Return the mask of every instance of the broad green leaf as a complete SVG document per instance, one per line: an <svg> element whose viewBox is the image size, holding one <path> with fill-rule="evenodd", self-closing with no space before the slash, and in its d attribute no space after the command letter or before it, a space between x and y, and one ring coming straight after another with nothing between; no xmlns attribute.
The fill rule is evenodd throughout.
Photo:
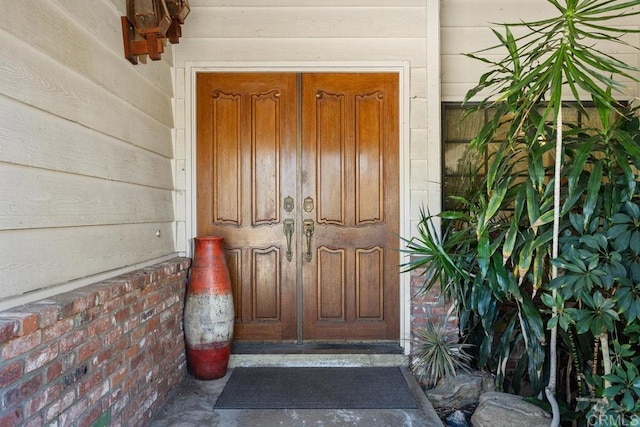
<svg viewBox="0 0 640 427"><path fill-rule="evenodd" d="M540 297L543 304L550 308L552 308L556 307L556 302L552 295L547 293L542 293Z"/></svg>
<svg viewBox="0 0 640 427"><path fill-rule="evenodd" d="M452 220L471 221L472 217L469 215L465 213L458 211L444 211L437 215L440 216L438 217L445 219Z"/></svg>
<svg viewBox="0 0 640 427"><path fill-rule="evenodd" d="M529 297L524 294L521 305L523 316L528 324L529 328L529 332L531 336L538 340L544 341L545 337L544 328L544 324L540 315L540 311L538 309L533 303Z"/></svg>
<svg viewBox="0 0 640 427"><path fill-rule="evenodd" d="M537 220L540 215L540 207L538 201L537 194L530 181L526 182L526 194L527 210L530 224L534 224Z"/></svg>
<svg viewBox="0 0 640 427"><path fill-rule="evenodd" d="M546 224L553 222L555 212L552 210L546 212L538 217L538 218L533 225L535 227L539 227Z"/></svg>
<svg viewBox="0 0 640 427"><path fill-rule="evenodd" d="M636 143L630 136L630 135L624 132L619 132L621 133L616 134L617 139L624 148L629 154L631 157L636 158L640 157L640 144Z"/></svg>
<svg viewBox="0 0 640 427"><path fill-rule="evenodd" d="M600 119L604 132L608 132L610 125L610 121L612 109L610 103L604 103L596 101L595 103ZM607 88L607 94L611 97L611 88Z"/></svg>
<svg viewBox="0 0 640 427"><path fill-rule="evenodd" d="M533 258L533 246L534 240L530 238L523 246L520 252L519 260L518 265L519 283L523 282L524 278L528 272Z"/></svg>
<svg viewBox="0 0 640 427"><path fill-rule="evenodd" d="M634 203L630 202L625 203L625 208L627 212L630 216L636 220L640 220L640 207Z"/></svg>
<svg viewBox="0 0 640 427"><path fill-rule="evenodd" d="M488 266L489 268L489 260L491 253L489 236L487 230L478 237L478 244L477 248L478 256L478 264L480 268L481 276L486 277Z"/></svg>
<svg viewBox="0 0 640 427"><path fill-rule="evenodd" d="M632 218L628 215L623 213L618 213L613 216L613 222L616 224L629 224L633 222Z"/></svg>
<svg viewBox="0 0 640 427"><path fill-rule="evenodd" d="M562 259L554 259L553 261L552 259L552 264L556 265L558 268L570 271L574 273L582 274L586 272L586 268L582 262L582 265L577 265L573 263L565 261Z"/></svg>
<svg viewBox="0 0 640 427"><path fill-rule="evenodd" d="M631 236L629 245L631 249L636 255L640 255L640 230L636 230L631 233Z"/></svg>
<svg viewBox="0 0 640 427"><path fill-rule="evenodd" d="M571 171L568 177L568 194L571 196L575 192L577 183L580 176L583 172L586 161L589 157L593 149L595 141L594 139L590 139L590 140L580 146L576 151L575 156L571 165Z"/></svg>
<svg viewBox="0 0 640 427"><path fill-rule="evenodd" d="M497 253L492 256L492 268L491 268L494 272L495 278L502 294L505 295L509 292L510 288L511 288L510 283L509 275L502 262L498 253ZM519 291L518 294L519 297Z"/></svg>
<svg viewBox="0 0 640 427"><path fill-rule="evenodd" d="M509 229L505 237L502 251L503 261L503 265L511 258L515 245L518 229L518 224L516 220L512 220L510 224Z"/></svg>
<svg viewBox="0 0 640 427"><path fill-rule="evenodd" d="M588 225L594 212L602 183L603 169L603 161L597 161L594 166L590 176L587 192L583 207L583 229L585 232L588 228Z"/></svg>
<svg viewBox="0 0 640 427"><path fill-rule="evenodd" d="M545 177L545 168L543 162L542 156L535 153L532 153L529 157L528 168L529 178L533 183L535 188L539 191L541 191Z"/></svg>
<svg viewBox="0 0 640 427"><path fill-rule="evenodd" d="M538 248L535 253L532 272L533 280L533 286L535 290L536 290L541 288L547 272L546 270L547 266L545 262L546 257L546 253L544 248Z"/></svg>
<svg viewBox="0 0 640 427"><path fill-rule="evenodd" d="M560 319L561 317L557 315L555 315L550 318L547 323L547 330L550 330L558 326L560 322Z"/></svg>
<svg viewBox="0 0 640 427"><path fill-rule="evenodd" d="M634 173L631 168L628 157L623 151L616 148L613 148L612 150L617 162L619 167L621 168L627 183L627 192L628 190L627 198L631 199L635 191L636 187L636 181Z"/></svg>
<svg viewBox="0 0 640 427"><path fill-rule="evenodd" d="M520 220L524 207L524 202L526 195L526 189L522 186L520 186L514 202L515 204L513 216L510 222L509 228L505 237L503 248L503 263L506 263L512 256L516 241Z"/></svg>
<svg viewBox="0 0 640 427"><path fill-rule="evenodd" d="M487 207L485 217L487 221L493 217L501 206L510 183L510 179L506 179L501 182L496 190L492 193Z"/></svg>
<svg viewBox="0 0 640 427"><path fill-rule="evenodd" d="M624 394L622 401L623 406L627 411L631 411L635 408L636 404L636 401L629 391L625 391Z"/></svg>
<svg viewBox="0 0 640 427"><path fill-rule="evenodd" d="M579 184L575 190L574 188L573 194L569 195L565 200L564 204L562 205L561 212L562 217L573 210L576 205L580 200L587 187L586 183L584 183L580 185ZM577 230L582 228L580 226Z"/></svg>
<svg viewBox="0 0 640 427"><path fill-rule="evenodd" d="M621 385L616 385L618 386L611 386L607 388L603 391L603 396L608 397L614 397L624 389L625 388ZM614 375L604 375L603 378L604 379L608 381L617 380L618 378Z"/></svg>
<svg viewBox="0 0 640 427"><path fill-rule="evenodd" d="M622 233L627 231L629 227L625 224L616 224L608 229L607 232L607 237L612 240L617 238Z"/></svg>

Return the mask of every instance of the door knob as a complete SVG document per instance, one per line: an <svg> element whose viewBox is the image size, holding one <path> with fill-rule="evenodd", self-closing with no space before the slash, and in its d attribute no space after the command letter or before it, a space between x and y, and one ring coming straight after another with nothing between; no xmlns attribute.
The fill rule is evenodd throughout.
<svg viewBox="0 0 640 427"><path fill-rule="evenodd" d="M314 221L310 219L305 219L303 222L303 232L306 238L306 253L305 257L307 261L311 261L312 257L311 246L311 239L314 232Z"/></svg>
<svg viewBox="0 0 640 427"><path fill-rule="evenodd" d="M294 219L285 219L283 223L284 233L286 237L287 245L286 257L288 261L292 260L293 253L291 248L291 244L292 236L294 232Z"/></svg>

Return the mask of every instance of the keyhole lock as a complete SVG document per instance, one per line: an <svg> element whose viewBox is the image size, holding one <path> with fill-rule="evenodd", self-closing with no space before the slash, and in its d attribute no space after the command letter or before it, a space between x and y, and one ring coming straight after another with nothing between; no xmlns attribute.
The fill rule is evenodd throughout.
<svg viewBox="0 0 640 427"><path fill-rule="evenodd" d="M283 209L287 212L292 212L294 208L294 200L291 196L288 196L284 199L283 204Z"/></svg>
<svg viewBox="0 0 640 427"><path fill-rule="evenodd" d="M313 199L309 196L305 198L303 202L303 210L308 213L314 210L314 203Z"/></svg>

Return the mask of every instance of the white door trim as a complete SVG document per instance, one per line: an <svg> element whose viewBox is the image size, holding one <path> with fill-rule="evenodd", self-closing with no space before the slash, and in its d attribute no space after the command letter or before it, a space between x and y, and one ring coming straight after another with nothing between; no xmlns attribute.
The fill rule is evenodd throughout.
<svg viewBox="0 0 640 427"><path fill-rule="evenodd" d="M191 243L196 234L197 214L196 201L195 138L196 74L202 72L397 72L399 76L399 186L400 190L399 199L399 228L400 236L410 236L410 180L409 144L410 132L409 124L410 110L410 65L408 61L383 62L379 61L365 62L315 62L311 63L289 62L187 62L185 64L185 106L186 174L187 178L186 193L186 222L187 256L191 257ZM401 274L398 271L400 287L400 344L406 355L410 350L410 336L411 298L409 274Z"/></svg>

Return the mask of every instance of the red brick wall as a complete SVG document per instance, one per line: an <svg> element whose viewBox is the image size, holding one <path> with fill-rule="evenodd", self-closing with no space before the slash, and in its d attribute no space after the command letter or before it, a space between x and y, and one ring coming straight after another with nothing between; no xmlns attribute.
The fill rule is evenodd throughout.
<svg viewBox="0 0 640 427"><path fill-rule="evenodd" d="M443 297L439 286L435 286L425 294L420 292L425 278L421 276L422 270L416 270L411 272L411 290L412 294L411 305L412 350L414 350L416 345L416 337L415 330L422 327L430 321L436 323L443 322L452 304ZM447 329L457 330L458 323L454 312L449 315L447 322Z"/></svg>
<svg viewBox="0 0 640 427"><path fill-rule="evenodd" d="M435 286L429 291L425 293L420 292L424 282L423 269L418 269L411 272L411 288L412 296L411 319L412 327L418 327L425 324L428 319L439 316L441 318L446 312L446 308L444 304L444 299L440 296L440 286Z"/></svg>
<svg viewBox="0 0 640 427"><path fill-rule="evenodd" d="M126 426L143 425L162 404L170 391L179 383L186 373L182 320L187 275L190 259L176 258L163 263L47 299L22 306L0 313L0 427L20 425L31 426L52 425L63 426L119 425Z"/></svg>

